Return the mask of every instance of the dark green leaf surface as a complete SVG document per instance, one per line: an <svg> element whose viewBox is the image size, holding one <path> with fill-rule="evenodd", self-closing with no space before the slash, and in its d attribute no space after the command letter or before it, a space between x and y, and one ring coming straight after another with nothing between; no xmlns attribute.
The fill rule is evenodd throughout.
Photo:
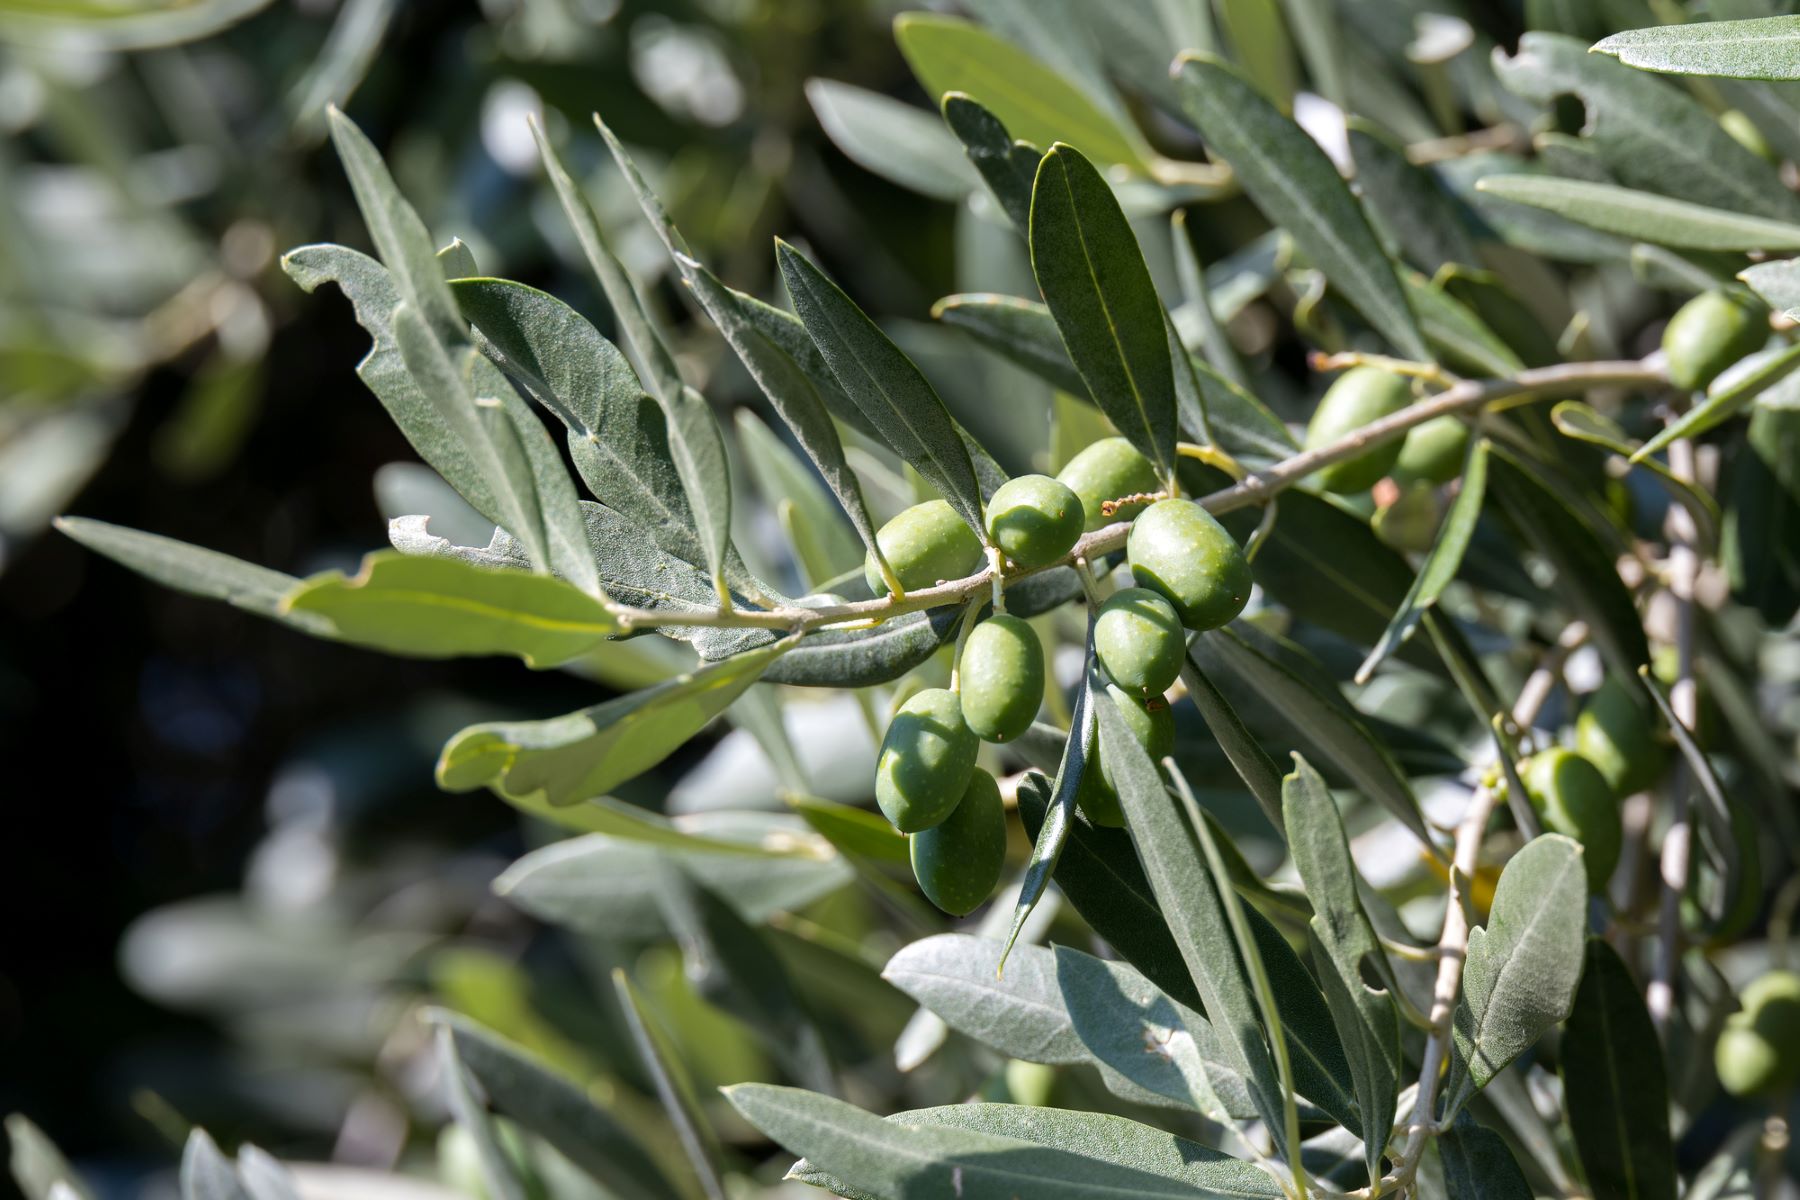
<svg viewBox="0 0 1800 1200"><path fill-rule="evenodd" d="M1405 293L1417 316L1426 340L1453 369L1486 377L1506 377L1518 372L1524 365L1508 344L1482 322L1479 316L1442 288L1403 267L1399 273Z"/></svg>
<svg viewBox="0 0 1800 1200"><path fill-rule="evenodd" d="M1410 636L1427 610L1433 606L1458 572L1475 528L1485 496L1489 445L1484 438L1474 438L1460 474L1460 486L1411 587L1381 637L1356 672L1357 683L1367 681L1376 667Z"/></svg>
<svg viewBox="0 0 1800 1200"><path fill-rule="evenodd" d="M1611 55L1627 65L1648 71L1757 80L1800 80L1800 16L1782 15L1751 19L1702 21L1629 30L1606 37L1593 47L1593 52Z"/></svg>
<svg viewBox="0 0 1800 1200"><path fill-rule="evenodd" d="M1604 183L1520 174L1492 176L1477 182L1480 191L1517 203L1531 205L1609 233L1675 248L1716 251L1779 251L1800 249L1800 225L1735 212Z"/></svg>
<svg viewBox="0 0 1800 1200"><path fill-rule="evenodd" d="M953 91L942 98L944 119L1015 229L1023 236L1028 232L1031 194L1041 153L1035 146L1013 139L1003 123L988 110L966 94Z"/></svg>
<svg viewBox="0 0 1800 1200"><path fill-rule="evenodd" d="M845 393L892 449L929 481L985 542L982 495L969 454L956 426L934 389L905 354L819 269L785 242L777 245L782 274L802 323Z"/></svg>
<svg viewBox="0 0 1800 1200"><path fill-rule="evenodd" d="M1162 306L1133 232L1108 185L1091 163L1070 145L1055 144L1040 162L1032 196L1029 242L1034 273L1069 354L1094 400L1123 436L1156 465L1164 479L1172 476L1177 436L1175 388Z"/></svg>
<svg viewBox="0 0 1800 1200"><path fill-rule="evenodd" d="M613 980L620 1006L645 1069L649 1072L660 1102L708 1200L726 1200L726 1189L718 1166L721 1150L701 1107L698 1093L675 1044L623 969L614 969Z"/></svg>
<svg viewBox="0 0 1800 1200"><path fill-rule="evenodd" d="M1271 221L1285 230L1326 277L1403 356L1421 360L1429 357L1420 330L1393 269L1362 210L1322 149L1290 119L1284 116L1232 68L1215 59L1187 55L1179 60L1177 77L1185 106L1213 151L1230 164L1248 194Z"/></svg>
<svg viewBox="0 0 1800 1200"><path fill-rule="evenodd" d="M1183 665L1182 678L1187 685L1189 698L1194 702L1212 735L1275 829L1282 829L1282 783L1280 770L1265 748L1252 736L1229 701L1202 669L1190 652Z"/></svg>
<svg viewBox="0 0 1800 1200"><path fill-rule="evenodd" d="M1503 1138L1492 1130L1478 1124L1466 1112L1459 1114L1452 1128L1439 1137L1438 1142L1448 1200L1532 1200L1534 1193Z"/></svg>
<svg viewBox="0 0 1800 1200"><path fill-rule="evenodd" d="M960 612L954 606L904 615L867 630L826 630L808 635L769 668L764 677L770 682L812 687L859 687L892 681L921 664L953 635Z"/></svg>
<svg viewBox="0 0 1800 1200"><path fill-rule="evenodd" d="M454 1056L479 1084L493 1106L548 1143L601 1184L624 1195L673 1198L681 1195L623 1124L591 1102L578 1085L490 1031L456 1014L440 1013L435 1016L441 1035L454 1047Z"/></svg>
<svg viewBox="0 0 1800 1200"><path fill-rule="evenodd" d="M1507 863L1498 881L1486 927L1471 930L1463 977L1463 994L1454 1014L1455 1055L1446 1092L1454 1109L1470 1091L1484 1086L1551 1027L1569 1016L1582 970L1587 906L1587 884L1580 845L1566 836L1546 833L1530 842Z"/></svg>
<svg viewBox="0 0 1800 1200"><path fill-rule="evenodd" d="M1601 939L1589 938L1581 983L1563 1033L1560 1068L1570 1125L1589 1188L1596 1200L1675 1200L1677 1178L1668 1114L1669 1089L1659 1038L1631 972L1615 950Z"/></svg>
<svg viewBox="0 0 1800 1200"><path fill-rule="evenodd" d="M984 293L949 295L933 304L932 317L969 335L977 342L1070 395L1087 396L1087 388L1059 334L1055 319L1044 304L1022 298Z"/></svg>
<svg viewBox="0 0 1800 1200"><path fill-rule="evenodd" d="M1556 403L1551 412L1551 419L1557 430L1566 436L1598 446L1630 459L1637 449L1622 428L1609 417L1582 401L1567 400ZM1681 478L1663 461L1655 458L1643 458L1635 464L1650 470L1670 495L1688 509L1696 524L1702 544L1715 545L1722 516L1718 504L1708 492Z"/></svg>
<svg viewBox="0 0 1800 1200"><path fill-rule="evenodd" d="M1482 263L1462 209L1428 169L1407 161L1404 151L1374 126L1360 120L1351 121L1347 138L1356 169L1356 182L1372 225L1415 267L1430 277L1448 262L1476 266Z"/></svg>

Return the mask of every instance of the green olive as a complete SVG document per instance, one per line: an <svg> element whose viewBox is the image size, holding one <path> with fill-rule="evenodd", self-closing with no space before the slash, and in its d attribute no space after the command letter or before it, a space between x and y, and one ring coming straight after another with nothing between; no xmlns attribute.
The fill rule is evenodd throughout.
<svg viewBox="0 0 1800 1200"><path fill-rule="evenodd" d="M1094 628L1095 655L1108 678L1121 689L1145 697L1163 694L1179 674L1185 655L1185 633L1177 613L1163 596L1146 588L1125 588L1111 596L1100 606Z"/></svg>
<svg viewBox="0 0 1800 1200"><path fill-rule="evenodd" d="M1575 722L1576 749L1600 771L1616 795L1622 797L1646 790L1660 777L1665 756L1665 747L1657 738L1645 704L1633 694L1635 690L1614 678L1608 678L1589 700Z"/></svg>
<svg viewBox="0 0 1800 1200"><path fill-rule="evenodd" d="M1715 1067L1722 1086L1732 1095L1747 1096L1783 1091L1800 1078L1800 975L1790 971L1770 971L1750 983L1740 995L1741 1010L1728 1016L1715 1049Z"/></svg>
<svg viewBox="0 0 1800 1200"><path fill-rule="evenodd" d="M1249 565L1240 547L1219 522L1199 504L1181 498L1158 501L1135 520L1128 535L1127 554L1136 583L1167 598L1186 627L1197 630L1213 629L1232 620L1246 605L1253 584Z"/></svg>
<svg viewBox="0 0 1800 1200"><path fill-rule="evenodd" d="M1371 527L1378 537L1387 544L1405 552L1425 553L1432 547L1441 521L1442 509L1436 489L1428 483L1414 482L1403 486L1392 502L1378 509L1371 519Z"/></svg>
<svg viewBox="0 0 1800 1200"><path fill-rule="evenodd" d="M1095 442L1071 458L1058 474L1057 479L1075 492L1083 507L1086 529L1090 531L1118 521L1131 519L1144 510L1146 503L1128 504L1109 516L1102 511L1104 502L1127 496L1157 492L1165 486L1153 464L1124 437L1111 437Z"/></svg>
<svg viewBox="0 0 1800 1200"><path fill-rule="evenodd" d="M1108 685L1106 694L1124 717L1133 736L1153 760L1159 761L1174 751L1175 729L1172 708L1159 696L1145 701L1130 695L1116 686ZM1101 756L1097 739L1085 767L1077 791L1077 802L1082 810L1095 825L1118 828L1126 823L1111 773Z"/></svg>
<svg viewBox="0 0 1800 1200"><path fill-rule="evenodd" d="M1406 407L1411 401L1411 385L1405 377L1374 367L1354 367L1334 381L1321 398L1306 432L1305 448L1313 449L1329 445L1375 420ZM1316 477L1322 489L1337 493L1353 493L1367 490L1392 470L1401 452L1400 442L1392 440L1376 446L1355 457L1320 469Z"/></svg>
<svg viewBox="0 0 1800 1200"><path fill-rule="evenodd" d="M979 741L965 723L957 694L945 689L926 689L909 698L895 715L884 737L877 764L876 797L880 809L900 831L910 833L930 828L948 817L962 796L974 767Z"/></svg>
<svg viewBox="0 0 1800 1200"><path fill-rule="evenodd" d="M1396 476L1438 484L1446 483L1460 475L1469 441L1469 425L1451 413L1424 422L1414 427L1403 440L1393 470Z"/></svg>
<svg viewBox="0 0 1800 1200"><path fill-rule="evenodd" d="M938 582L963 578L977 571L984 557L982 542L975 532L944 500L935 500L913 506L896 515L878 530L875 540L903 587L909 591L930 587ZM871 553L865 556L864 576L874 596L886 595L888 590Z"/></svg>
<svg viewBox="0 0 1800 1200"><path fill-rule="evenodd" d="M1066 556L1085 528L1084 504L1074 491L1057 479L1035 474L1011 478L996 490L987 503L987 520L990 539L1015 564L1028 568L1043 566Z"/></svg>
<svg viewBox="0 0 1800 1200"><path fill-rule="evenodd" d="M982 622L971 631L964 647L958 672L962 715L969 728L983 740L1000 743L1014 740L1029 728L1044 699L1045 667L1041 639L1025 620L1002 613Z"/></svg>
<svg viewBox="0 0 1800 1200"><path fill-rule="evenodd" d="M1721 372L1763 345L1769 332L1766 308L1759 302L1742 292L1719 289L1703 293L1686 302L1667 323L1661 340L1671 383L1685 391L1703 391Z"/></svg>
<svg viewBox="0 0 1800 1200"><path fill-rule="evenodd" d="M1622 840L1622 825L1617 801L1603 774L1588 760L1566 748L1552 747L1533 756L1523 771L1529 801L1549 830L1570 836L1582 844L1590 892L1602 892L1618 861Z"/></svg>
<svg viewBox="0 0 1800 1200"><path fill-rule="evenodd" d="M1006 845L1006 820L999 789L993 775L976 767L953 811L939 824L909 836L910 854L914 875L928 899L941 910L955 916L965 916L989 898L997 884L1004 865Z"/></svg>

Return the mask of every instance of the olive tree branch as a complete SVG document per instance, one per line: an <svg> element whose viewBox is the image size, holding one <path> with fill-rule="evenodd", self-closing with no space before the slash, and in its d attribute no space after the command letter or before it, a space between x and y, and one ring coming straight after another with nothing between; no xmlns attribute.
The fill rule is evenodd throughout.
<svg viewBox="0 0 1800 1200"><path fill-rule="evenodd" d="M1542 398L1606 384L1661 385L1668 381L1660 361L1648 359L1568 363L1526 370L1507 379L1461 380L1439 393L1376 420L1327 445L1304 450L1196 500L1214 516L1264 503L1322 468L1359 455L1439 416L1476 411L1498 401ZM692 626L763 628L799 632L856 622L875 623L903 614L958 603L994 584L995 569L990 565L973 575L896 595L813 608L779 607L766 610L656 610L614 605L612 611L625 627ZM1085 534L1062 560L1005 574L1006 581L1085 560L1092 561L1124 547L1131 521L1118 521Z"/></svg>

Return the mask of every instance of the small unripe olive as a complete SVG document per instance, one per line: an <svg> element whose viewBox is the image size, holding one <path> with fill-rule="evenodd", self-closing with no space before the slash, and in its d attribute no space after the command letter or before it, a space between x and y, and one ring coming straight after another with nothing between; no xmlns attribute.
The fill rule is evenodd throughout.
<svg viewBox="0 0 1800 1200"><path fill-rule="evenodd" d="M1032 474L1009 479L994 492L986 507L990 540L1017 565L1028 568L1046 565L1066 555L1084 530L1085 518L1082 501L1070 487L1048 476Z"/></svg>
<svg viewBox="0 0 1800 1200"><path fill-rule="evenodd" d="M941 910L957 917L969 914L992 894L1004 866L1006 843L1005 813L996 779L984 769L975 768L954 810L940 823L909 836L910 854L914 875L928 899Z"/></svg>
<svg viewBox="0 0 1800 1200"><path fill-rule="evenodd" d="M1782 1091L1800 1079L1800 976L1790 971L1771 971L1755 980L1741 992L1741 1010L1728 1016L1715 1048L1715 1066L1721 1085L1732 1095L1747 1096Z"/></svg>
<svg viewBox="0 0 1800 1200"><path fill-rule="evenodd" d="M1529 801L1549 830L1570 836L1582 844L1590 892L1602 892L1618 861L1622 840L1622 824L1617 800L1601 772L1583 757L1562 747L1552 747L1531 757L1523 774Z"/></svg>
<svg viewBox="0 0 1800 1200"><path fill-rule="evenodd" d="M1334 381L1322 396L1306 431L1305 448L1312 449L1332 444L1373 421L1407 406L1411 401L1411 385L1405 377L1378 368L1365 366L1351 369ZM1357 456L1320 469L1316 477L1321 487L1330 492L1351 493L1367 490L1391 471L1401 452L1400 442L1391 440L1375 446Z"/></svg>
<svg viewBox="0 0 1800 1200"><path fill-rule="evenodd" d="M973 529L942 499L911 506L893 517L877 532L876 541L903 587L909 591L927 588L942 580L960 579L973 573L984 559L983 545ZM865 556L864 576L872 593L879 597L889 592L871 553Z"/></svg>
<svg viewBox="0 0 1800 1200"><path fill-rule="evenodd" d="M1136 583L1167 598L1186 627L1197 630L1213 629L1232 620L1247 603L1253 581L1249 565L1239 545L1218 521L1196 502L1173 498L1157 502L1135 520L1127 538L1127 555Z"/></svg>
<svg viewBox="0 0 1800 1200"><path fill-rule="evenodd" d="M1041 640L1026 621L1002 612L982 622L971 631L964 647L958 671L962 715L967 726L979 737L990 742L1009 742L1028 730L1041 705L1045 683L1045 666Z"/></svg>
<svg viewBox="0 0 1800 1200"><path fill-rule="evenodd" d="M1665 327L1662 340L1670 381L1684 391L1702 391L1725 369L1764 345L1769 332L1766 310L1760 302L1741 292L1716 289L1696 296L1680 307Z"/></svg>
<svg viewBox="0 0 1800 1200"><path fill-rule="evenodd" d="M1094 628L1094 643L1097 660L1111 682L1123 690L1144 697L1163 694L1179 674L1185 654L1185 633L1178 614L1163 596L1146 588L1125 588L1111 596L1100 606Z"/></svg>
<svg viewBox="0 0 1800 1200"><path fill-rule="evenodd" d="M1454 414L1447 414L1416 425L1404 438L1393 469L1396 476L1438 484L1446 483L1460 475L1466 454L1469 438L1469 426Z"/></svg>
<svg viewBox="0 0 1800 1200"><path fill-rule="evenodd" d="M1633 694L1634 690L1610 676L1586 703L1575 724L1577 750L1599 770L1617 796L1627 796L1648 789L1660 775L1667 750L1656 737L1646 706Z"/></svg>
<svg viewBox="0 0 1800 1200"><path fill-rule="evenodd" d="M1175 739L1175 728L1172 708L1159 696L1146 701L1130 695L1115 686L1108 685L1106 695L1124 718L1133 736L1153 760L1159 761L1173 752ZM1101 755L1097 737L1092 754L1086 763L1077 792L1077 804L1095 825L1118 828L1124 826L1125 820L1111 773Z"/></svg>
<svg viewBox="0 0 1800 1200"><path fill-rule="evenodd" d="M1371 528L1382 541L1402 551L1424 553L1430 549L1441 521L1442 509L1435 487L1427 483L1415 482L1402 486L1392 502L1378 509L1371 519Z"/></svg>
<svg viewBox="0 0 1800 1200"><path fill-rule="evenodd" d="M1127 496L1157 492L1164 486L1153 464L1124 437L1110 437L1093 443L1071 458L1056 477L1075 493L1083 506L1086 530L1091 531L1112 523L1133 518L1146 507L1145 502L1127 505L1110 515L1102 513L1103 502Z"/></svg>
<svg viewBox="0 0 1800 1200"><path fill-rule="evenodd" d="M946 819L963 795L974 767L979 741L965 723L957 694L946 689L926 689L909 698L896 714L886 731L878 759L875 795L880 809L900 831L910 833L929 828Z"/></svg>

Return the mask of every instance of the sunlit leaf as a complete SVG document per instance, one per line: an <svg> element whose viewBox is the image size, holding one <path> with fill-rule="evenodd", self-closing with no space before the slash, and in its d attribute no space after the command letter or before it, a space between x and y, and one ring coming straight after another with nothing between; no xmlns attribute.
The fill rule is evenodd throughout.
<svg viewBox="0 0 1800 1200"><path fill-rule="evenodd" d="M1507 200L1540 208L1610 233L1677 248L1718 251L1776 251L1800 249L1800 225L1757 217L1603 183L1513 173L1485 178L1476 185L1480 190Z"/></svg>
<svg viewBox="0 0 1800 1200"><path fill-rule="evenodd" d="M1592 47L1595 53L1611 55L1629 66L1649 71L1758 80L1800 80L1800 17L1783 15L1751 19L1701 21L1629 30L1608 36Z"/></svg>

